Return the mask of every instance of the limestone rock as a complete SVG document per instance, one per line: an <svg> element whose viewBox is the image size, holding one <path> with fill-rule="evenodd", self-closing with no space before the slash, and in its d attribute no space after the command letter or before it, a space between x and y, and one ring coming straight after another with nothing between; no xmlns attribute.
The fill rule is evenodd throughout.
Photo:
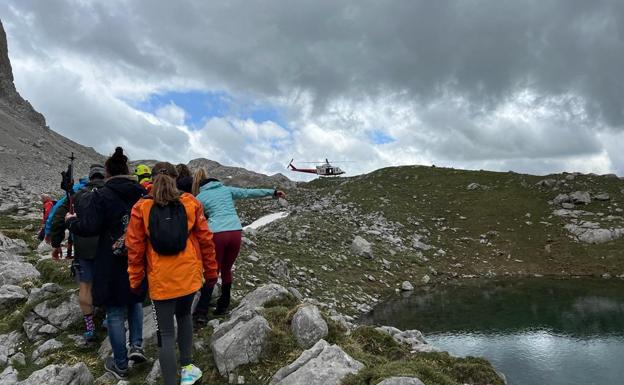
<svg viewBox="0 0 624 385"><path fill-rule="evenodd" d="M376 330L388 334L393 337L394 340L400 343L405 344L411 347L412 352L427 352L440 351L433 346L428 344L424 338L421 332L417 330L410 330L402 331L396 328L388 326L383 326L376 328Z"/></svg>
<svg viewBox="0 0 624 385"><path fill-rule="evenodd" d="M17 304L26 300L28 293L24 289L19 286L13 285L4 285L0 287L0 309L5 309Z"/></svg>
<svg viewBox="0 0 624 385"><path fill-rule="evenodd" d="M61 348L64 346L61 342L54 339L50 339L42 344L33 351L32 356L32 360L35 360L47 352L52 350L56 350Z"/></svg>
<svg viewBox="0 0 624 385"><path fill-rule="evenodd" d="M43 319L47 320L51 324L63 330L68 328L72 324L80 320L82 316L78 302L78 298L76 295L72 295L68 300L55 307L50 307L49 301L45 301L37 305L33 310L34 313Z"/></svg>
<svg viewBox="0 0 624 385"><path fill-rule="evenodd" d="M257 308L262 307L267 303L271 301L281 300L289 297L290 295L289 291L284 287L278 284L271 283L262 286L245 296L241 301L238 307L233 310L231 318L235 318L237 314L250 310L254 310Z"/></svg>
<svg viewBox="0 0 624 385"><path fill-rule="evenodd" d="M221 375L226 376L240 365L258 362L265 346L266 340L271 329L266 319L258 314L247 320L241 316L234 320L233 326L227 322L220 325L215 331L212 341L211 346L215 363Z"/></svg>
<svg viewBox="0 0 624 385"><path fill-rule="evenodd" d="M415 377L392 377L384 380L378 383L377 385L424 385L424 383L419 379Z"/></svg>
<svg viewBox="0 0 624 385"><path fill-rule="evenodd" d="M594 199L595 199L599 201L606 201L610 200L610 195L607 193L601 193L596 195L595 194Z"/></svg>
<svg viewBox="0 0 624 385"><path fill-rule="evenodd" d="M88 368L84 363L80 362L72 366L66 365L58 365L56 364L50 365L33 373L25 380L18 383L18 385L40 385L44 384L51 385L91 385L94 381L93 377Z"/></svg>
<svg viewBox="0 0 624 385"><path fill-rule="evenodd" d="M303 352L295 361L279 370L272 378L270 385L297 385L301 384L312 385L339 385L344 378L350 374L355 374L365 366L363 364L347 355L341 348L336 345L330 345L324 340L320 340L311 348Z"/></svg>
<svg viewBox="0 0 624 385"><path fill-rule="evenodd" d="M63 289L56 283L45 283L39 288L34 288L32 289L28 298L27 304L36 303L34 302L39 302L56 294L62 292Z"/></svg>
<svg viewBox="0 0 624 385"><path fill-rule="evenodd" d="M597 223L590 222L582 222L579 224L568 224L563 226L581 242L593 244L597 244L609 242L624 236L624 228L609 229L599 228Z"/></svg>
<svg viewBox="0 0 624 385"><path fill-rule="evenodd" d="M12 284L16 285L26 280L30 280L39 278L40 274L32 264L24 262L6 261L2 261L0 264L0 285Z"/></svg>
<svg viewBox="0 0 624 385"><path fill-rule="evenodd" d="M12 239L0 232L0 251L7 253L20 254L28 252L28 247L23 239Z"/></svg>
<svg viewBox="0 0 624 385"><path fill-rule="evenodd" d="M591 197L588 191L577 191L570 194L570 199L572 203L577 204L587 204L591 203Z"/></svg>
<svg viewBox="0 0 624 385"><path fill-rule="evenodd" d="M16 203L11 203L8 202L0 204L0 214L6 214L11 213L17 210L18 206Z"/></svg>
<svg viewBox="0 0 624 385"><path fill-rule="evenodd" d="M356 236L352 242L351 247L351 251L356 255L366 258L371 259L373 258L372 245L366 240L360 236Z"/></svg>
<svg viewBox="0 0 624 385"><path fill-rule="evenodd" d="M7 366L0 374L0 384L5 385L12 385L17 384L18 380L18 371L11 366Z"/></svg>
<svg viewBox="0 0 624 385"><path fill-rule="evenodd" d="M37 253L40 254L45 254L51 252L53 249L51 245L44 241L42 241L37 247Z"/></svg>
<svg viewBox="0 0 624 385"><path fill-rule="evenodd" d="M292 331L300 347L306 349L312 346L321 339L325 338L328 333L328 326L321 314L317 306L309 304L299 308L293 317L291 325Z"/></svg>
<svg viewBox="0 0 624 385"><path fill-rule="evenodd" d="M480 188L481 186L477 183L473 183L475 182L471 183L465 188L468 190L475 190Z"/></svg>
<svg viewBox="0 0 624 385"><path fill-rule="evenodd" d="M413 285L408 281L403 281L401 285L401 290L406 291L413 291L414 289Z"/></svg>

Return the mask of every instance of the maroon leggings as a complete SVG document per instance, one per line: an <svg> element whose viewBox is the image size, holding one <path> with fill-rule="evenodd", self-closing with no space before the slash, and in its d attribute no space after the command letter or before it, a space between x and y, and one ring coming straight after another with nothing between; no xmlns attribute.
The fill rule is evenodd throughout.
<svg viewBox="0 0 624 385"><path fill-rule="evenodd" d="M233 231L227 231L215 233L213 235L213 240L215 245L217 262L223 284L230 284L232 281L232 267L240 251L242 235L242 230L237 230Z"/></svg>

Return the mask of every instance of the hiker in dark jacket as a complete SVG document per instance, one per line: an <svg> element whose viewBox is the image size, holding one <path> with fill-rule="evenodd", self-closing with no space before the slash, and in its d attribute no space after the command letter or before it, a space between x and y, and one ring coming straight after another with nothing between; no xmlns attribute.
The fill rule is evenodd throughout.
<svg viewBox="0 0 624 385"><path fill-rule="evenodd" d="M112 346L113 356L106 359L104 368L118 379L128 378L128 359L138 362L145 361L142 345L142 334L143 314L142 303L145 298L146 281L141 284L143 290L136 294L131 291L129 283L127 253L124 244L125 229L129 220L131 208L147 191L138 184L136 177L129 175L127 160L122 148L118 147L115 152L105 163L106 181L104 186L82 200L78 216L67 214L66 221L71 232L84 237L99 236L94 266L93 286L92 293L94 305L106 307L108 335ZM129 328L130 351L126 347L126 332L124 322L127 317Z"/></svg>
<svg viewBox="0 0 624 385"><path fill-rule="evenodd" d="M94 267L94 259L96 254L99 236L91 237L81 237L72 233L75 250L75 259L72 265L73 270L79 283L79 304L82 311L86 330L84 334L85 341L88 343L95 341L95 324L93 318L92 286ZM89 176L89 180L86 185L75 194L73 199L75 211L78 215L82 215L81 203L88 200L88 195L100 188L104 187L105 167L97 163L90 166ZM67 202L58 208L53 219L50 235L52 247L56 248L60 246L65 236L66 225L65 224L65 217L70 208Z"/></svg>
<svg viewBox="0 0 624 385"><path fill-rule="evenodd" d="M179 164L175 166L178 175L176 179L176 183L178 190L188 193L192 193L193 178L191 174L190 169L184 164Z"/></svg>

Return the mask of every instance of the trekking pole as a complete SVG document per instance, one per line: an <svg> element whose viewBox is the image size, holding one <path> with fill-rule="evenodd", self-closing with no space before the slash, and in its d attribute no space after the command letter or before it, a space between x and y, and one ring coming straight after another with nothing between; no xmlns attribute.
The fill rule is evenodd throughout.
<svg viewBox="0 0 624 385"><path fill-rule="evenodd" d="M73 196L72 198L74 180L73 179L73 164L75 159L73 151L69 157L70 163L66 171L61 172L62 178L61 188L66 192L66 196L69 206L69 213L74 214Z"/></svg>

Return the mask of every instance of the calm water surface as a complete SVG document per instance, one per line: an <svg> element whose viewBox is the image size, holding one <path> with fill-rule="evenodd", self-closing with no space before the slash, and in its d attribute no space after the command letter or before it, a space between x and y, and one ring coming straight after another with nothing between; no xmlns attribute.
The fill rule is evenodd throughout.
<svg viewBox="0 0 624 385"><path fill-rule="evenodd" d="M504 373L510 385L624 385L624 283L619 281L576 279L569 280L529 279L529 280L497 282L472 282L465 285L437 288L423 293L415 292L408 297L392 299L376 308L362 320L367 323L394 326L401 329L420 329L430 343L457 356L482 356L488 359L496 369Z"/></svg>

